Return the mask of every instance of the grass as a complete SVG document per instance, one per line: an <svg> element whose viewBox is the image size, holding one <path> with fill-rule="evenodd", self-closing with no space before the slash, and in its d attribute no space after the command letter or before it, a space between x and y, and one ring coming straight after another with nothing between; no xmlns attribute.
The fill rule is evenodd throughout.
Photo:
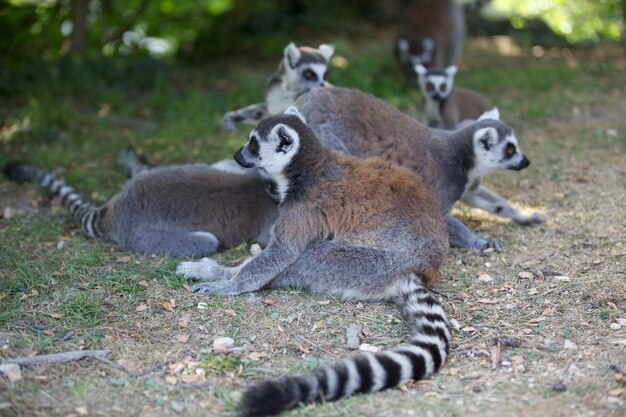
<svg viewBox="0 0 626 417"><path fill-rule="evenodd" d="M616 416L624 414L624 387L626 330L612 331L609 325L626 316L624 208L626 175L625 60L606 46L590 51L574 51L574 58L533 58L527 51L506 55L498 54L497 40L470 42L458 75L458 84L484 92L500 107L503 118L514 127L532 166L521 173L496 173L488 179L491 186L523 210L543 212L549 219L545 225L524 228L459 204L455 211L470 227L504 242L504 252L481 257L458 249L451 249L437 288L455 297L444 301L448 313L459 325L448 364L434 379L373 395L352 397L340 402L300 407L286 416ZM110 244L86 239L63 209L36 187L19 185L0 179L0 207L18 210L16 216L0 220L0 358L86 349L111 349L110 362L87 361L22 368L23 379L12 384L0 377L0 414L11 416L124 415L231 415L244 387L256 380L309 370L352 353L344 347L346 327L357 322L366 330L365 342L383 347L400 343L408 331L394 305L347 302L297 291L269 291L244 297L206 298L190 294L172 273L179 260L123 253ZM0 165L18 158L57 172L96 202L104 202L119 190L124 178L114 165L117 151L131 143L160 164L211 161L227 158L244 142L249 126L227 133L220 129L222 112L261 100L263 80L273 71L276 63L225 62L194 68L152 62L95 60L79 63L63 62L16 72L0 81ZM422 120L418 94L404 84L385 39L365 44L339 39L336 52L347 60L346 68L332 67L330 78L335 85L357 87L380 96ZM494 337L515 337L522 345L502 348L500 365L490 369ZM241 350L228 355L211 353L212 340L228 335ZM247 244L217 256L224 263L247 255ZM492 282L478 281L480 274L490 274ZM559 382L567 387L563 393L552 388ZM207 302L207 310L198 310L198 302ZM565 349L566 340L575 344L575 349Z"/></svg>

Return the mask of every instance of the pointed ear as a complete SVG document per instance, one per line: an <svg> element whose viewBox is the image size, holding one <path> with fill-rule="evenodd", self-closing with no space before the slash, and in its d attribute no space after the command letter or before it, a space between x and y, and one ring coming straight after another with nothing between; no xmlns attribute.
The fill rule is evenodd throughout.
<svg viewBox="0 0 626 417"><path fill-rule="evenodd" d="M292 41L284 50L284 57L286 62L290 68L295 69L296 66L300 58L301 54L299 50Z"/></svg>
<svg viewBox="0 0 626 417"><path fill-rule="evenodd" d="M494 108L483 113L478 119L479 120L487 119L500 120L500 118L499 111L497 107L494 107Z"/></svg>
<svg viewBox="0 0 626 417"><path fill-rule="evenodd" d="M422 64L418 64L414 65L414 68L419 77L423 77L426 74L427 70Z"/></svg>
<svg viewBox="0 0 626 417"><path fill-rule="evenodd" d="M319 53L325 58L326 62L329 62L330 58L331 58L335 51L335 46L330 44L321 44L318 49Z"/></svg>
<svg viewBox="0 0 626 417"><path fill-rule="evenodd" d="M488 152L491 148L491 147L496 145L498 140L498 133L496 129L492 127L478 129L474 134L473 137L474 144L479 146Z"/></svg>
<svg viewBox="0 0 626 417"><path fill-rule="evenodd" d="M297 117L305 124L307 123L305 118L304 117L294 105L290 105L284 112L284 114L291 115L293 115Z"/></svg>
<svg viewBox="0 0 626 417"><path fill-rule="evenodd" d="M445 71L449 78L452 78L457 72L457 66L453 65L447 67Z"/></svg>

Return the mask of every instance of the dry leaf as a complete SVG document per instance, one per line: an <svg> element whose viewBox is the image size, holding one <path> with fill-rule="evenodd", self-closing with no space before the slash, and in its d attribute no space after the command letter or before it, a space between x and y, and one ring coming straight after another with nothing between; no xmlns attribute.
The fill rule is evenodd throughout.
<svg viewBox="0 0 626 417"><path fill-rule="evenodd" d="M182 383L189 384L197 383L203 379L203 375L191 374L183 374L179 376L179 378Z"/></svg>
<svg viewBox="0 0 626 417"><path fill-rule="evenodd" d="M486 274L481 274L478 278L478 280L485 283L493 281L493 279L490 275Z"/></svg>
<svg viewBox="0 0 626 417"><path fill-rule="evenodd" d="M235 311L236 310L230 309L226 309L222 311L227 315L234 317L237 315Z"/></svg>
<svg viewBox="0 0 626 417"><path fill-rule="evenodd" d="M174 306L169 302L163 302L162 305L164 309L170 312L174 312Z"/></svg>
<svg viewBox="0 0 626 417"><path fill-rule="evenodd" d="M530 320L529 319L529 323L537 323L541 322L545 320L545 317L541 316L543 317L534 318Z"/></svg>
<svg viewBox="0 0 626 417"><path fill-rule="evenodd" d="M554 314L555 310L553 308L549 307L545 309L544 310L542 314L544 316L550 316Z"/></svg>
<svg viewBox="0 0 626 417"><path fill-rule="evenodd" d="M146 304L140 304L135 310L136 312L140 312L144 311L148 309L148 305Z"/></svg>
<svg viewBox="0 0 626 417"><path fill-rule="evenodd" d="M321 301L317 301L318 304L322 305L326 305L330 304L330 301L328 300L325 300Z"/></svg>
<svg viewBox="0 0 626 417"><path fill-rule="evenodd" d="M476 328L472 327L465 327L461 329L462 331L466 332L470 332L474 333L478 331Z"/></svg>
<svg viewBox="0 0 626 417"><path fill-rule="evenodd" d="M265 299L260 302L268 306L273 306L277 303L274 300L270 299Z"/></svg>
<svg viewBox="0 0 626 417"><path fill-rule="evenodd" d="M536 287L532 287L528 292L528 295L536 295L538 293L538 289Z"/></svg>
<svg viewBox="0 0 626 417"><path fill-rule="evenodd" d="M534 276L531 272L523 271L518 274L518 276L519 278L524 279L532 279Z"/></svg>
<svg viewBox="0 0 626 417"><path fill-rule="evenodd" d="M608 395L614 397L618 397L622 394L624 393L625 389L623 388L616 388L618 389L614 389L608 392Z"/></svg>
<svg viewBox="0 0 626 417"><path fill-rule="evenodd" d="M221 413L224 411L224 407L222 405L210 402L200 402L199 405L200 407L208 410L214 413Z"/></svg>
<svg viewBox="0 0 626 417"><path fill-rule="evenodd" d="M188 340L190 336L189 334L181 334L179 333L175 335L176 340L181 343L186 343Z"/></svg>
<svg viewBox="0 0 626 417"><path fill-rule="evenodd" d="M192 291L189 285L185 284L183 284L183 287L187 292L192 293Z"/></svg>
<svg viewBox="0 0 626 417"><path fill-rule="evenodd" d="M85 416L89 415L89 413L87 407L83 406L80 406L75 408L76 413L81 416Z"/></svg>
<svg viewBox="0 0 626 417"><path fill-rule="evenodd" d="M138 284L145 287L149 287L149 283L147 281L143 280L140 280Z"/></svg>
<svg viewBox="0 0 626 417"><path fill-rule="evenodd" d="M116 258L116 262L120 264L126 264L130 262L131 258L130 256L117 256Z"/></svg>
<svg viewBox="0 0 626 417"><path fill-rule="evenodd" d="M189 324L189 321L184 319L181 319L178 324L179 324L179 327L184 328L188 328Z"/></svg>
<svg viewBox="0 0 626 417"><path fill-rule="evenodd" d="M498 300L492 299L480 298L482 299L478 299L478 302L484 304L496 304Z"/></svg>
<svg viewBox="0 0 626 417"><path fill-rule="evenodd" d="M0 364L0 374L2 374L11 382L15 382L21 380L22 378L20 366L16 364Z"/></svg>
<svg viewBox="0 0 626 417"><path fill-rule="evenodd" d="M451 320L450 318L450 323L455 330L460 330L460 325L458 321L456 319L452 318Z"/></svg>
<svg viewBox="0 0 626 417"><path fill-rule="evenodd" d="M165 381L169 384L171 385L175 385L178 383L178 379L175 376L169 375L165 377Z"/></svg>
<svg viewBox="0 0 626 417"><path fill-rule="evenodd" d="M268 356L268 354L264 352L250 352L247 356L246 354L247 359L254 361L258 361Z"/></svg>
<svg viewBox="0 0 626 417"><path fill-rule="evenodd" d="M363 343L359 346L359 350L361 351L368 352L378 352L382 350L377 346L372 345L367 343Z"/></svg>

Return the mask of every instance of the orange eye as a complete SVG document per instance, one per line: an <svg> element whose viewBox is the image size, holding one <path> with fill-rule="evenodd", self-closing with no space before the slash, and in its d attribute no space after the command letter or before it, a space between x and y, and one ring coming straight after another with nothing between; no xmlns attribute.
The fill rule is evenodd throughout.
<svg viewBox="0 0 626 417"><path fill-rule="evenodd" d="M312 70L305 70L302 74L305 79L309 81L313 81L317 80L318 77L317 76Z"/></svg>
<svg viewBox="0 0 626 417"><path fill-rule="evenodd" d="M513 144L509 144L506 149L506 153L508 157L510 157L514 155L516 150L515 146Z"/></svg>
<svg viewBox="0 0 626 417"><path fill-rule="evenodd" d="M446 83L442 83L439 88L441 92L445 92L446 88L447 88L447 84Z"/></svg>
<svg viewBox="0 0 626 417"><path fill-rule="evenodd" d="M426 91L428 92L432 92L435 88L434 84L430 82L429 81L426 85Z"/></svg>

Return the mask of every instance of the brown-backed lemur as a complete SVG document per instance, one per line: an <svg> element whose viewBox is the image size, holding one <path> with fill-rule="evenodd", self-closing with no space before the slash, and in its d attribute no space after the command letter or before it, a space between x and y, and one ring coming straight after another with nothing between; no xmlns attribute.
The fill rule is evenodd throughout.
<svg viewBox="0 0 626 417"><path fill-rule="evenodd" d="M240 416L255 417L277 414L300 403L337 400L355 393L370 393L427 377L438 370L446 360L451 337L444 309L425 287L433 278L445 256L448 245L446 224L437 198L420 177L409 170L377 158L363 160L333 152L323 147L297 111L288 109L286 114L266 118L250 133L248 143L235 154L235 160L243 167L260 167L280 185L278 218L272 229L269 245L263 252L235 267L224 267L207 258L197 262L182 262L176 272L205 282L192 286L195 293L237 295L262 289L294 286L356 300L394 300L401 304L411 328L411 335L403 345L381 352L354 356L308 374L261 382L246 390L239 408Z"/></svg>

